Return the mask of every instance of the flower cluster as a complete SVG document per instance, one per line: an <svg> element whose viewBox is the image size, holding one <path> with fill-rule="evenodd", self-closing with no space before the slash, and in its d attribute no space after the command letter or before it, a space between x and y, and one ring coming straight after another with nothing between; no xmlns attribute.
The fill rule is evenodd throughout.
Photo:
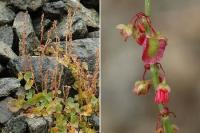
<svg viewBox="0 0 200 133"><path fill-rule="evenodd" d="M143 52L142 59L145 65L146 64L154 64L159 62L163 56L165 48L167 45L167 39L163 36L160 33L156 32L151 23L150 18L143 13L139 13L134 16L133 19L129 22L130 23L126 25L122 24L117 25L117 29L119 29L121 34L124 38L124 39L126 42L128 38L132 36L136 41L137 43L138 44L143 47Z"/></svg>
<svg viewBox="0 0 200 133"><path fill-rule="evenodd" d="M144 79L146 72L146 71L150 69L150 65L155 64L157 65L157 67L162 69L163 71L162 65L159 63L163 56L165 49L167 45L167 39L155 30L151 23L151 21L149 17L144 14L145 13L140 12L135 15L127 25L123 24L119 24L117 27L119 30L125 41L127 41L128 38L132 36L137 43L139 45L143 47L143 52L142 57L143 63L144 61L145 70L142 81L137 81L135 84L133 91L134 92L138 95L146 95L149 91L151 83L151 81L147 80ZM169 100L169 94L170 90L169 86L165 83L163 83L163 79L164 79L163 75L159 75L160 79L160 84L157 86L155 94L155 103L158 104L167 104Z"/></svg>

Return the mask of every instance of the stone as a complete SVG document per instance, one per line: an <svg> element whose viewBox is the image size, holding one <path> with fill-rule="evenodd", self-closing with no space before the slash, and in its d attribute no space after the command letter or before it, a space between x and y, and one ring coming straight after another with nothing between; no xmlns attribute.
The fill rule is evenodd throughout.
<svg viewBox="0 0 200 133"><path fill-rule="evenodd" d="M92 8L98 11L99 11L99 0L81 0L80 2L87 8Z"/></svg>
<svg viewBox="0 0 200 133"><path fill-rule="evenodd" d="M13 24L13 28L17 29L16 30L17 35L20 41L19 44L19 51L23 51L21 50L24 49L22 45L23 40L22 37L24 32L25 34L25 36L24 36L26 40L25 41L26 45L26 49L28 52L28 53L32 55L34 50L37 48L40 43L36 35L33 27L31 18L29 14L28 13L20 12L19 12L16 17Z"/></svg>
<svg viewBox="0 0 200 133"><path fill-rule="evenodd" d="M32 24L33 23L34 30L37 36L40 37L41 31L41 24L40 26L41 21L41 17L34 19L33 20ZM43 24L44 28L44 32L48 30L46 29L49 29L50 28L52 23L50 19L44 18Z"/></svg>
<svg viewBox="0 0 200 133"><path fill-rule="evenodd" d="M87 38L83 39L78 39L73 41L72 44L72 50L73 54L77 55L78 58L81 59L82 62L86 62L88 65L88 70L91 72L93 72L95 67L96 59L96 53L100 46L99 38ZM62 42L61 43L62 48L65 48L65 42L64 41Z"/></svg>
<svg viewBox="0 0 200 133"><path fill-rule="evenodd" d="M38 56L32 56L30 57L19 57L13 60L10 60L7 67L8 67L13 74L17 74L19 72L23 72L27 70L31 71L31 66L33 69L34 75L36 83L40 83L45 80L45 82L48 86L48 89L50 87L53 74L53 72L55 72L57 66L58 70L61 70L61 65L57 62L55 57L50 57L46 56L42 57ZM61 84L64 85L71 85L74 83L74 79L69 69L65 68L64 67L62 75L62 79ZM48 75L45 79L45 74L46 76L48 73ZM43 77L41 80L41 76Z"/></svg>
<svg viewBox="0 0 200 133"><path fill-rule="evenodd" d="M98 131L99 125L99 117L95 115L93 115L90 117L89 118L90 124L91 122Z"/></svg>
<svg viewBox="0 0 200 133"><path fill-rule="evenodd" d="M0 74L4 69L4 68L0 63Z"/></svg>
<svg viewBox="0 0 200 133"><path fill-rule="evenodd" d="M7 97L7 98L1 101L0 102L0 124L3 124L10 120L12 118L13 114L9 109L7 106L8 102L8 101L12 99L11 97Z"/></svg>
<svg viewBox="0 0 200 133"><path fill-rule="evenodd" d="M26 92L25 88L21 86L22 87L19 87L15 94L17 97L20 96L27 94L26 93Z"/></svg>
<svg viewBox="0 0 200 133"><path fill-rule="evenodd" d="M55 2L49 2L44 4L43 7L43 11L46 13L56 15L62 15L65 11L65 3L62 1L57 1Z"/></svg>
<svg viewBox="0 0 200 133"><path fill-rule="evenodd" d="M9 48L12 48L14 36L13 30L11 26L6 25L1 27L0 28L0 41L4 42L5 43L11 47Z"/></svg>
<svg viewBox="0 0 200 133"><path fill-rule="evenodd" d="M28 129L30 133L48 133L48 125L47 121L43 118L41 117L37 117L39 118L26 118L26 121L28 125Z"/></svg>
<svg viewBox="0 0 200 133"><path fill-rule="evenodd" d="M73 19L72 31L73 39L77 39L84 38L86 35L88 31L87 30L87 26L83 19L79 16L75 15ZM66 29L67 31L66 27L67 19L65 16L60 23L58 25L56 30L58 34L58 38L59 36L61 40L64 40L66 35Z"/></svg>
<svg viewBox="0 0 200 133"><path fill-rule="evenodd" d="M27 133L27 122L25 120L25 116L21 116L20 114L20 116L14 117L6 123L4 129L3 127L2 133Z"/></svg>
<svg viewBox="0 0 200 133"><path fill-rule="evenodd" d="M17 56L13 51L10 46L1 41L0 42L0 63L5 64L11 59L17 58Z"/></svg>
<svg viewBox="0 0 200 133"><path fill-rule="evenodd" d="M45 0L10 0L9 3L9 5L11 5L18 8L18 9L22 10L26 10L30 9L31 11L35 11L40 8L43 4Z"/></svg>
<svg viewBox="0 0 200 133"><path fill-rule="evenodd" d="M99 34L100 34L99 31L92 31L94 32L89 32L87 36L89 38L99 38L100 37Z"/></svg>
<svg viewBox="0 0 200 133"><path fill-rule="evenodd" d="M21 85L20 86L20 81L18 79L14 78L1 78L0 81L0 98L3 97L5 97L9 95L13 92L17 91L17 90Z"/></svg>
<svg viewBox="0 0 200 133"><path fill-rule="evenodd" d="M77 55L82 61L87 62L88 66L88 70L90 71L94 71L96 60L96 53L100 46L99 38L88 38L84 39L80 39L76 40L73 41L73 45L72 49L73 53Z"/></svg>
<svg viewBox="0 0 200 133"><path fill-rule="evenodd" d="M88 9L83 6L78 0L63 0L66 4L67 5L65 9L67 10L70 6L73 10L76 10L76 15L80 17L86 24L88 26L95 28L99 28L99 14L93 9Z"/></svg>
<svg viewBox="0 0 200 133"><path fill-rule="evenodd" d="M48 127L49 128L53 126L54 122L52 116L47 116L43 118L46 120Z"/></svg>
<svg viewBox="0 0 200 133"><path fill-rule="evenodd" d="M4 2L0 1L0 25L8 24L12 22L13 21L15 17L15 13L10 9L7 7L6 6L6 2Z"/></svg>

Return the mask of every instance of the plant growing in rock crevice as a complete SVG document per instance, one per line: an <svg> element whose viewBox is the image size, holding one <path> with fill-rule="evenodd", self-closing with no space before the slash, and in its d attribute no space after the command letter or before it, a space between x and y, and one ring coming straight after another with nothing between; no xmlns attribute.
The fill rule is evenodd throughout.
<svg viewBox="0 0 200 133"><path fill-rule="evenodd" d="M26 32L23 33L22 38L22 44L21 55L24 59L23 71L18 73L18 79L24 82L25 93L18 94L18 98L14 99L9 102L9 107L11 111L16 112L20 111L28 117L40 117L51 116L53 119L53 124L49 131L49 132L54 133L65 133L67 132L74 133L78 131L85 133L93 133L97 130L94 124L89 121L89 118L93 115L99 115L99 107L98 88L99 66L99 54L97 49L97 52L95 70L93 74L89 73L84 64L83 65L78 57L72 53L72 22L73 16L76 12L76 10L69 9L68 12L67 22L66 41L66 47L61 49L60 44L60 39L57 35L55 42L51 39L51 35L55 32L55 36L57 34L55 31L57 24L55 20L52 27L49 31L47 37L47 41L43 43L43 33L44 29L43 22L44 15L42 15L41 26L41 32L40 45L37 49L33 51L35 55L40 55L39 71L40 83L36 80L31 57L27 52L26 47ZM57 63L53 69L44 72L42 67L45 56L50 56L55 59ZM73 76L75 82L71 84L63 84L63 77L64 69L69 69ZM73 88L78 94L69 94Z"/></svg>
<svg viewBox="0 0 200 133"><path fill-rule="evenodd" d="M165 77L165 73L162 66L160 62L164 54L165 49L167 45L167 38L166 38L160 33L156 31L152 25L150 16L151 12L151 0L145 0L145 13L141 12L136 14L127 25L121 24L120 23L117 27L119 30L125 41L127 41L128 38L132 36L137 43L139 45L143 47L142 62L143 60L145 70L143 75L143 79L141 81L137 81L134 86L133 91L136 95L147 95L152 85L155 89L155 95L154 100L155 104L157 104L159 109L159 113L157 122L156 127L156 133L176 133L178 129L175 125L172 125L169 119L171 114L175 116L173 112L170 112L169 108L168 107L169 97L171 90L167 82ZM146 80L145 77L147 71L150 71L151 73L152 78L150 80Z"/></svg>

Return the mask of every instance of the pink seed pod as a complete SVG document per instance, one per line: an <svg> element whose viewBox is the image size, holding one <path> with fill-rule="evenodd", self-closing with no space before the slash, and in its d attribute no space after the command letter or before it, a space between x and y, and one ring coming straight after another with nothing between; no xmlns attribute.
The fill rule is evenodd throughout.
<svg viewBox="0 0 200 133"><path fill-rule="evenodd" d="M144 63L145 64L154 64L160 62L160 61L162 58L164 54L165 49L167 45L167 39L161 36L156 36L154 37L147 37L146 42L143 42L144 46L143 44L143 52L142 59Z"/></svg>
<svg viewBox="0 0 200 133"><path fill-rule="evenodd" d="M154 102L157 104L167 104L169 101L169 97L170 89L168 85L162 83L160 84L159 84L156 90L155 95Z"/></svg>

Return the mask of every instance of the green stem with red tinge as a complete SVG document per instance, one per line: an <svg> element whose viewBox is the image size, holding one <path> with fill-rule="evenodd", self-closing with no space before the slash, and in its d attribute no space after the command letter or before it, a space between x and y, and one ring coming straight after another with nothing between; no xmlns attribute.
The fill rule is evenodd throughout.
<svg viewBox="0 0 200 133"><path fill-rule="evenodd" d="M155 64L154 64L150 66L150 70L152 78L153 84L153 85L155 89L155 91L160 81L159 80L159 76L158 69ZM173 133L173 131L171 123L169 119L169 117L164 117L163 119L162 117L162 122L164 127L165 133ZM149 16L150 18L151 14L151 0L145 0L145 15ZM162 111L164 107L162 104L160 104L158 105L159 111Z"/></svg>

